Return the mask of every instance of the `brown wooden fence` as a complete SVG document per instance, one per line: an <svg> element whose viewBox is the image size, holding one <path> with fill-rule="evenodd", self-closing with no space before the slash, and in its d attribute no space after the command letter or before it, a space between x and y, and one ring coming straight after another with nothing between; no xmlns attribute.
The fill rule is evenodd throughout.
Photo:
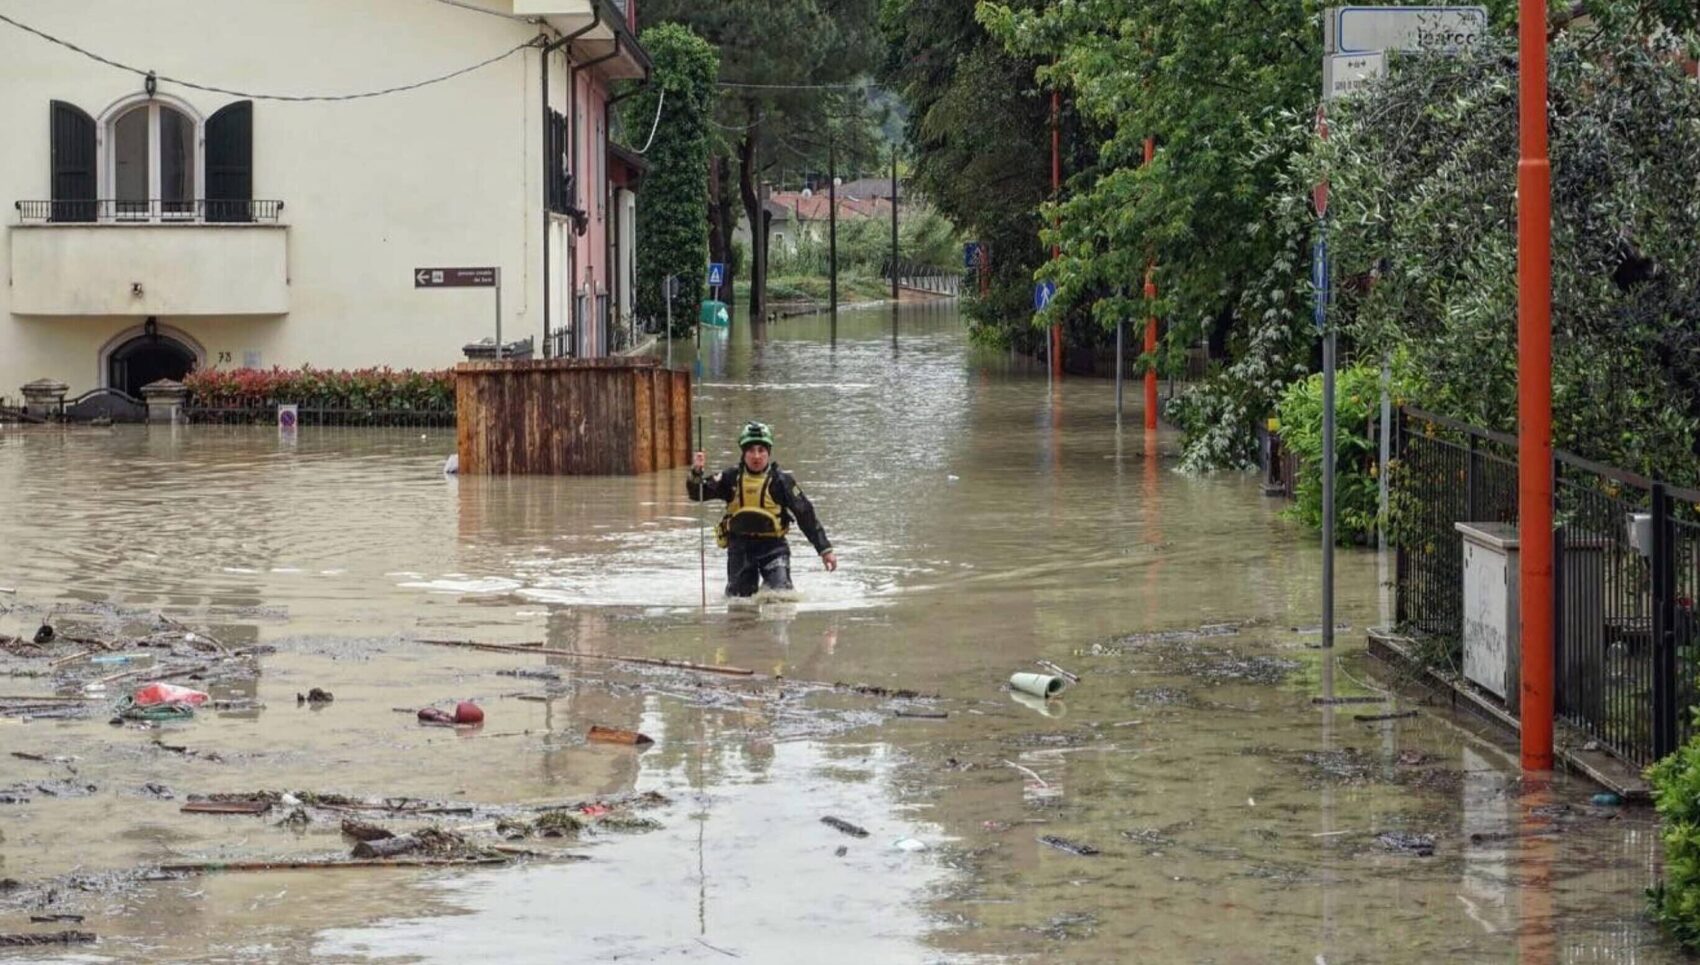
<svg viewBox="0 0 1700 965"><path fill-rule="evenodd" d="M691 376L687 370L669 370L653 357L469 362L455 368L460 474L634 475L688 465L690 456Z"/></svg>

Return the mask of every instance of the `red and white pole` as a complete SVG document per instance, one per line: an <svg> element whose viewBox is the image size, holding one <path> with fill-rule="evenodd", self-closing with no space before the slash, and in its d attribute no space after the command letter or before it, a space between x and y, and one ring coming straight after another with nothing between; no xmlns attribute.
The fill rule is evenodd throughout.
<svg viewBox="0 0 1700 965"><path fill-rule="evenodd" d="M1553 766L1554 694L1553 501L1554 469L1551 430L1551 171L1548 153L1547 108L1547 0L1519 0L1519 122L1521 154L1518 167L1518 377L1521 670L1521 764L1526 771L1550 771Z"/></svg>

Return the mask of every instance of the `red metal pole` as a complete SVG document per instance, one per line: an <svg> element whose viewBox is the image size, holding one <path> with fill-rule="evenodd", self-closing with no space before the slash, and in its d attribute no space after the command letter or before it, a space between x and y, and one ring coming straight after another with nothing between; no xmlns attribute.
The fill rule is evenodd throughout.
<svg viewBox="0 0 1700 965"><path fill-rule="evenodd" d="M1153 306L1158 293L1154 277L1155 262L1153 258L1148 260L1144 286L1144 295L1148 308L1144 336L1144 352L1148 355L1155 353L1158 346L1158 325ZM1147 365L1144 377L1144 429L1155 430L1158 424L1158 382L1155 364ZM1154 137L1147 136L1144 141L1143 163L1148 166L1154 159Z"/></svg>
<svg viewBox="0 0 1700 965"><path fill-rule="evenodd" d="M1553 530L1552 525L1553 466L1551 428L1551 224L1547 116L1547 0L1520 0L1519 120L1521 153L1518 169L1518 374L1521 669L1521 763L1527 771L1548 771L1553 768L1554 670Z"/></svg>
<svg viewBox="0 0 1700 965"><path fill-rule="evenodd" d="M1052 162L1052 202L1060 201L1060 92L1054 89L1051 104ZM1049 334L1051 373L1053 378L1060 378L1062 374L1062 359L1061 355L1062 343L1060 324L1053 321ZM1053 261L1060 256L1060 245L1054 241L1052 249ZM1053 218L1053 229L1060 227L1060 219Z"/></svg>

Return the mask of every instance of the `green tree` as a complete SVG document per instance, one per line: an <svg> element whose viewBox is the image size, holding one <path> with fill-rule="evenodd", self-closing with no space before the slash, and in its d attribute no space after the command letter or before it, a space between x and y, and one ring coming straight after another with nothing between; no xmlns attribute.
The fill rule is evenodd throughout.
<svg viewBox="0 0 1700 965"><path fill-rule="evenodd" d="M1638 21L1626 17L1559 34L1551 48L1550 111L1552 165L1554 442L1563 448L1652 477L1693 485L1700 477L1700 208L1693 203L1700 178L1700 90L1679 68L1681 51L1669 34L1649 38ZM1293 159L1293 182L1308 182L1326 170L1331 180L1339 317L1350 346L1373 359L1388 356L1416 400L1446 414L1505 432L1516 430L1516 332L1515 63L1506 40L1465 57L1403 57L1389 78L1362 98L1332 111L1331 138Z"/></svg>
<svg viewBox="0 0 1700 965"><path fill-rule="evenodd" d="M991 282L986 297L968 300L967 310L976 338L1030 352L1043 344L1031 307L1034 272L1051 254L1041 240L1041 207L1051 196L1050 146L1051 142L1050 95L1034 80L1041 62L1012 52L976 19L976 0L887 0L880 17L888 48L882 76L902 95L909 109L907 135L913 154L913 183L944 216L989 249ZM1079 114L1065 103L1062 123L1064 170L1077 175L1095 162L1095 137L1082 129ZM1101 344L1105 337L1077 313L1064 329L1070 344Z"/></svg>
<svg viewBox="0 0 1700 965"><path fill-rule="evenodd" d="M727 260L735 224L734 206L741 207L751 227L753 244L748 254L754 317L763 315L768 262L767 223L761 204L761 183L781 162L799 155L806 159L819 156L822 169L833 118L865 106L868 100L849 91L865 79L877 53L876 0L803 0L778 5L760 0L718 0L712 4L679 0L646 0L639 12L646 21L684 23L715 46L720 56L722 93L713 117L715 140L709 172L710 245L716 260Z"/></svg>
<svg viewBox="0 0 1700 965"><path fill-rule="evenodd" d="M1095 169L1070 181L1069 194L1053 210L1061 227L1045 234L1061 246L1061 258L1039 271L1059 285L1053 311L1088 309L1102 327L1142 317L1152 308L1168 323L1161 356L1172 366L1201 335L1212 334L1219 343L1237 319L1245 289L1276 256L1286 257L1286 238L1264 228L1267 198L1274 192L1283 158L1253 151L1273 116L1314 103L1320 83L1321 37L1318 1L1276 4L1219 0L1081 0L1026 10L1004 3L982 2L978 12L992 34L1017 53L1040 62L1041 81L1058 86L1081 116L1104 132ZM1155 261L1158 305L1145 306L1141 284L1148 264ZM1143 159L1146 138L1155 138L1156 157L1148 167Z"/></svg>
<svg viewBox="0 0 1700 965"><path fill-rule="evenodd" d="M662 280L669 274L681 280L671 311L676 331L687 330L696 317L696 300L703 288L707 259L707 225L703 217L708 198L709 119L716 97L717 56L713 47L682 24L661 24L644 30L641 40L654 62L651 82L630 101L627 130L644 132L654 125L654 139L648 148L649 171L638 197L637 284L637 309L641 317L652 320L666 317Z"/></svg>

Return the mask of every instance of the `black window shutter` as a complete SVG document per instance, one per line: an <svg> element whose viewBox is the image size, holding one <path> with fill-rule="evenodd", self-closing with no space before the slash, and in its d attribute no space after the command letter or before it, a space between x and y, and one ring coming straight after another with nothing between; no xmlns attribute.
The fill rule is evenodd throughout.
<svg viewBox="0 0 1700 965"><path fill-rule="evenodd" d="M565 213L570 203L565 162L568 144L568 130L566 116L551 109L548 136L549 177L545 187L548 209L557 213Z"/></svg>
<svg viewBox="0 0 1700 965"><path fill-rule="evenodd" d="M50 221L83 222L96 220L97 197L96 156L96 124L89 115L74 105L56 100L51 103L51 192Z"/></svg>
<svg viewBox="0 0 1700 965"><path fill-rule="evenodd" d="M229 104L215 112L207 121L205 130L206 202L205 220L212 222L244 222L252 220L253 176L252 123L253 102L245 100Z"/></svg>

